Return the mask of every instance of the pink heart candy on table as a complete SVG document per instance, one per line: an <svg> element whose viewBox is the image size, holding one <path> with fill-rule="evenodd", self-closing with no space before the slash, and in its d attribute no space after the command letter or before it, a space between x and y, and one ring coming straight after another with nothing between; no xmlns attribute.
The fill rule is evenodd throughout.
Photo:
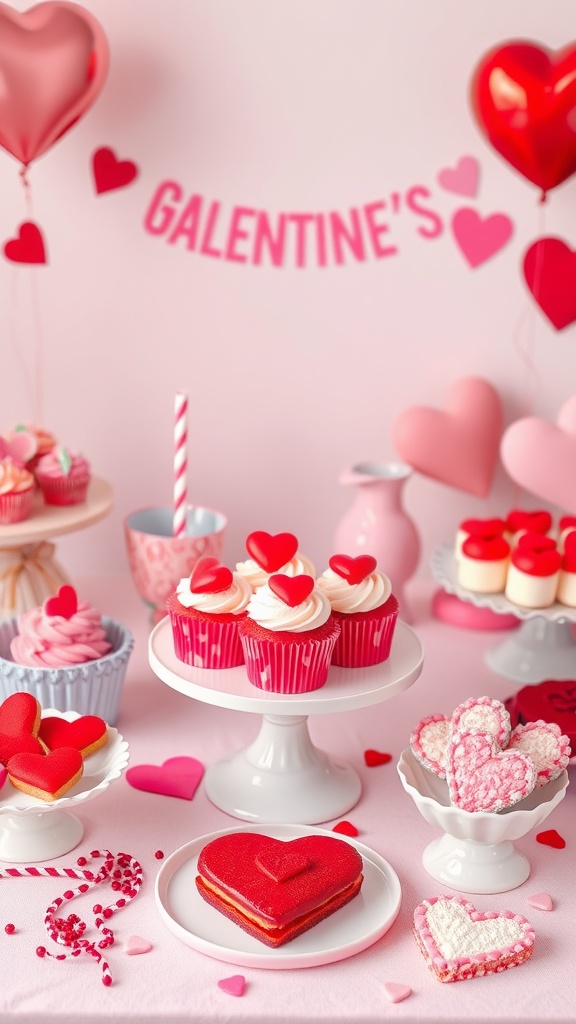
<svg viewBox="0 0 576 1024"><path fill-rule="evenodd" d="M454 213L451 224L452 230L456 243L468 263L473 269L481 265L498 252L508 241L512 235L513 227L512 221L506 214L498 213L482 218L477 211L471 208L461 208Z"/></svg>
<svg viewBox="0 0 576 1024"><path fill-rule="evenodd" d="M560 727L555 723L550 723L543 721L538 721L519 725L512 731L507 749L517 750L531 757L535 765L537 774L536 781L536 787L540 787L557 778L568 765L571 753L571 747L567 736L562 734Z"/></svg>
<svg viewBox="0 0 576 1024"><path fill-rule="evenodd" d="M401 1002L407 998L412 994L412 990L409 986L393 982L386 982L384 985L384 990L386 995L390 1002L395 1003Z"/></svg>
<svg viewBox="0 0 576 1024"><path fill-rule="evenodd" d="M479 181L479 166L475 157L465 155L460 158L454 167L443 168L438 174L437 179L441 187L447 191L472 198L476 195Z"/></svg>
<svg viewBox="0 0 576 1024"><path fill-rule="evenodd" d="M149 952L152 948L152 943L145 939L137 935L129 935L124 942L124 952L128 955L139 955Z"/></svg>
<svg viewBox="0 0 576 1024"><path fill-rule="evenodd" d="M503 434L500 447L502 461L512 480L531 493L571 513L576 513L576 475L573 468L576 463L576 395L572 395L561 408L555 424L543 418L531 416L520 419L511 424Z"/></svg>
<svg viewBox="0 0 576 1024"><path fill-rule="evenodd" d="M447 763L447 780L451 804L468 812L497 811L512 806L530 794L535 787L536 771L531 758L515 751L501 750L490 733L475 732L453 732L449 743Z"/></svg>
<svg viewBox="0 0 576 1024"><path fill-rule="evenodd" d="M204 774L204 765L194 757L180 756L167 759L161 766L147 764L134 766L127 769L125 779L133 788L147 792L190 800L192 799Z"/></svg>
<svg viewBox="0 0 576 1024"><path fill-rule="evenodd" d="M476 496L486 497L490 490L498 459L500 440L504 421L502 405L498 393L489 382L481 378L463 378L453 383L448 391L444 411L422 406L407 408L397 417L392 427L394 445L400 456L418 471L434 479Z"/></svg>
<svg viewBox="0 0 576 1024"><path fill-rule="evenodd" d="M228 994L236 997L240 997L244 994L246 987L246 980L244 976L240 975L236 975L218 980L217 984L220 989Z"/></svg>
<svg viewBox="0 0 576 1024"><path fill-rule="evenodd" d="M545 892L541 892L530 896L527 899L528 904L534 908L546 912L551 912L553 909L553 903L550 894Z"/></svg>

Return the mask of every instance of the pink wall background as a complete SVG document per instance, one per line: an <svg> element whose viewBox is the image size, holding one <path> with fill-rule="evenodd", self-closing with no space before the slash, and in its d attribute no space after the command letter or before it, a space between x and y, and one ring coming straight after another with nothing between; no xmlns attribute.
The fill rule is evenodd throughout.
<svg viewBox="0 0 576 1024"><path fill-rule="evenodd" d="M19 267L0 257L0 335L2 339L2 429L38 413L31 391L38 350L43 354L41 419L65 444L82 451L116 491L114 512L96 528L58 541L59 558L72 573L127 571L122 531L123 516L139 507L172 502L173 392L190 392L189 497L228 513L227 561L244 556L244 536L253 529L293 531L321 570L332 550L333 533L352 496L338 485L339 471L353 462L394 458L391 427L401 410L416 403L441 407L451 381L481 375L499 389L507 424L530 411L553 419L576 383L576 328L556 332L529 295L520 270L525 249L539 236L556 234L576 246L574 178L553 191L545 208L537 204L538 191L504 163L485 142L469 111L469 82L476 63L489 48L508 39L531 39L556 50L574 40L574 7L570 1L509 0L499 5L420 0L395 5L372 0L169 0L90 0L84 4L100 20L110 42L111 68L103 92L86 117L31 167L32 211L46 238L49 262L45 267ZM190 251L183 236L170 245L165 234L150 234L143 226L154 192L165 179L179 183L184 195L220 201L223 220L237 207L278 212L340 213L385 200L389 230L383 242L397 249L394 255L306 265L258 266ZM473 498L421 476L411 479L405 501L423 536L422 573L436 544L450 536L461 516L505 511L512 502L539 504L516 489L499 466L489 499ZM472 270L451 234L450 217L463 204L483 215L505 212L515 224L512 238L499 253ZM140 176L129 187L97 196L91 179L90 156L101 145L137 162ZM0 151L0 234L6 241L28 214L15 159ZM436 176L467 153L480 163L480 184L476 198L464 199L441 188ZM410 210L409 192L415 185L430 190L425 205L437 215L434 222Z"/></svg>

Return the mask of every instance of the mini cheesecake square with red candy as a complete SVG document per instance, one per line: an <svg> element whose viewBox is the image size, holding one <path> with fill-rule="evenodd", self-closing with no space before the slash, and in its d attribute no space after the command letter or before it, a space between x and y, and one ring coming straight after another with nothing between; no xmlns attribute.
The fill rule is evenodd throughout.
<svg viewBox="0 0 576 1024"><path fill-rule="evenodd" d="M363 880L361 855L351 844L331 836L311 835L289 841L282 841L259 833L237 832L218 837L204 847L199 856L196 883L199 893L212 906L248 933L269 947L277 947L292 940L344 906L360 892Z"/></svg>
<svg viewBox="0 0 576 1024"><path fill-rule="evenodd" d="M521 606L531 608L540 608L549 607L555 600L562 562L562 558L553 539L535 532L528 531L522 535L512 553L506 581L505 594L509 601Z"/></svg>

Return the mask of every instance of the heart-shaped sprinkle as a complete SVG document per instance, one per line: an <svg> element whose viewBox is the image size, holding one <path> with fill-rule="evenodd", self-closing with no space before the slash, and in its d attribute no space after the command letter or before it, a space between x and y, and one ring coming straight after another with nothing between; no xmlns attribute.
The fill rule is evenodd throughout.
<svg viewBox="0 0 576 1024"><path fill-rule="evenodd" d="M552 898L549 893L541 892L528 897L527 901L530 906L536 909L546 912L551 912L553 908Z"/></svg>
<svg viewBox="0 0 576 1024"><path fill-rule="evenodd" d="M230 995L237 997L242 997L246 989L246 980L244 976L240 975L235 975L222 979L218 980L217 985L221 990Z"/></svg>
<svg viewBox="0 0 576 1024"><path fill-rule="evenodd" d="M234 579L230 569L221 565L211 556L198 560L191 574L190 581L190 590L194 593L219 593L230 588Z"/></svg>
<svg viewBox="0 0 576 1024"><path fill-rule="evenodd" d="M373 556L367 555L361 555L354 557L342 554L335 554L329 560L329 565L332 570L344 579L350 585L354 585L361 582L375 571L377 565L377 561Z"/></svg>
<svg viewBox="0 0 576 1024"><path fill-rule="evenodd" d="M345 835L349 837L354 837L358 836L359 832L357 828L350 822L346 820L343 820L333 827L332 831L339 834Z"/></svg>
<svg viewBox="0 0 576 1024"><path fill-rule="evenodd" d="M564 849L566 846L566 842L562 836L558 833L556 829L550 829L539 833L536 836L536 840L541 844L557 849Z"/></svg>
<svg viewBox="0 0 576 1024"><path fill-rule="evenodd" d="M310 865L309 858L303 853L287 848L286 850L272 849L265 849L255 857L255 865L266 875L274 881L280 883L288 881L303 873Z"/></svg>
<svg viewBox="0 0 576 1024"><path fill-rule="evenodd" d="M292 533L281 533L272 535L264 531L255 531L246 538L246 549L255 562L267 573L275 573L289 562L296 554L298 547L298 540Z"/></svg>
<svg viewBox="0 0 576 1024"><path fill-rule="evenodd" d="M384 985L384 991L389 1001L393 1003L398 1003L406 999L412 994L412 990L409 986L393 982L386 982Z"/></svg>
<svg viewBox="0 0 576 1024"><path fill-rule="evenodd" d="M204 773L204 765L194 757L182 756L167 759L161 766L147 764L132 766L125 773L126 781L134 788L145 792L191 800L196 792Z"/></svg>
<svg viewBox="0 0 576 1024"><path fill-rule="evenodd" d="M129 935L124 942L124 952L128 955L139 955L149 952L152 948L152 943L145 939L137 935Z"/></svg>
<svg viewBox="0 0 576 1024"><path fill-rule="evenodd" d="M66 584L61 586L57 594L47 599L44 604L44 611L47 616L59 616L66 619L70 619L77 612L78 604L76 590L71 586Z"/></svg>
<svg viewBox="0 0 576 1024"><path fill-rule="evenodd" d="M390 753L380 752L373 749L369 749L364 752L365 764L369 767L373 767L383 765L388 763L392 760L392 756Z"/></svg>
<svg viewBox="0 0 576 1024"><path fill-rule="evenodd" d="M304 574L291 577L281 574L276 574L269 577L268 584L271 591L285 604L290 607L295 607L305 601L310 595L314 589L315 583L314 579L310 576Z"/></svg>
<svg viewBox="0 0 576 1024"><path fill-rule="evenodd" d="M499 811L514 805L532 792L536 782L536 769L530 757L515 751L501 750L491 734L477 731L461 732L451 732L448 748L447 767L447 779L451 804L468 812L489 811Z"/></svg>

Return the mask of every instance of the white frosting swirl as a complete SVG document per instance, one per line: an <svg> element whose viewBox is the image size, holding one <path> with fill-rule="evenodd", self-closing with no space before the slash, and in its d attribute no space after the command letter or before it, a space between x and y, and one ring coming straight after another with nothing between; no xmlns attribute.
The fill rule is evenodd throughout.
<svg viewBox="0 0 576 1024"><path fill-rule="evenodd" d="M250 558L242 562L236 563L236 571L249 581L253 591L264 585L273 573L268 573L253 559ZM315 578L315 568L309 558L297 552L289 562L275 572L292 577L298 575L309 575Z"/></svg>
<svg viewBox="0 0 576 1024"><path fill-rule="evenodd" d="M254 592L248 606L248 616L260 626L274 632L304 632L318 628L328 621L331 614L330 604L326 596L315 586L310 595L301 603L293 607L286 604L272 592L267 582Z"/></svg>
<svg viewBox="0 0 576 1024"><path fill-rule="evenodd" d="M386 575L376 570L359 583L351 584L329 567L317 581L317 586L326 594L333 610L345 614L351 614L371 611L386 603L392 592L391 582Z"/></svg>
<svg viewBox="0 0 576 1024"><path fill-rule="evenodd" d="M191 608L207 614L229 614L238 615L245 611L252 595L250 584L237 573L233 572L231 586L222 591L214 593L206 593L193 592L190 588L190 578L181 579L176 589L176 595L179 602L184 608Z"/></svg>

